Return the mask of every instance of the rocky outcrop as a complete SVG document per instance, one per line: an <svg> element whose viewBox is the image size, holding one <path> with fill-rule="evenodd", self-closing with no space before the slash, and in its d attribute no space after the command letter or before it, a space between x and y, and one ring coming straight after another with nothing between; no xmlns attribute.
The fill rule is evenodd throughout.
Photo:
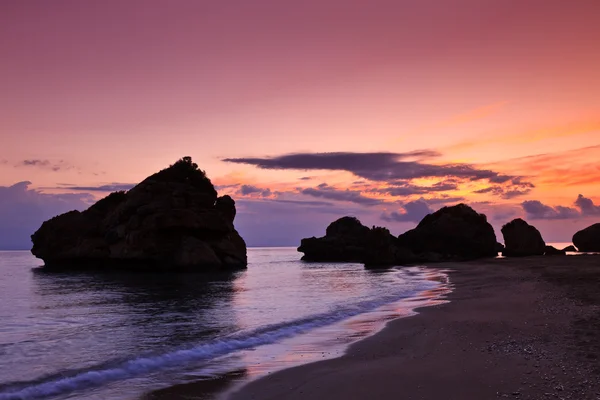
<svg viewBox="0 0 600 400"><path fill-rule="evenodd" d="M546 251L546 245L539 231L522 219L518 218L503 226L501 230L504 238L505 248L502 255L509 257L515 257L539 255L544 255Z"/></svg>
<svg viewBox="0 0 600 400"><path fill-rule="evenodd" d="M320 262L363 262L365 256L367 237L370 229L362 224L357 218L347 216L339 219L333 222L326 228L326 236L319 238L314 237L302 239L297 251L305 253L301 260Z"/></svg>
<svg viewBox="0 0 600 400"><path fill-rule="evenodd" d="M545 245L545 250L544 255L566 255L566 251L565 250L561 250L549 245L547 245L546 247Z"/></svg>
<svg viewBox="0 0 600 400"><path fill-rule="evenodd" d="M321 261L360 262L371 268L427 262L458 261L497 256L497 243L494 231L484 214L479 214L464 204L451 207L445 207L438 211L425 217L416 228L403 234L396 238L386 228L376 227L369 229L354 217L344 217L332 223L328 228L324 237L303 239L298 251L306 253L302 259L306 261Z"/></svg>
<svg viewBox="0 0 600 400"><path fill-rule="evenodd" d="M597 223L577 232L573 237L572 241L579 251L584 252L600 252L600 223Z"/></svg>
<svg viewBox="0 0 600 400"><path fill-rule="evenodd" d="M169 167L149 177L127 192L112 193L83 212L72 211L48 220L32 235L33 247L31 251L35 256L44 260L46 266L61 268L109 267L198 271L235 268L245 268L247 263L245 242L235 229L233 223L236 213L234 200L228 196L218 197L212 183L188 156Z"/></svg>
<svg viewBox="0 0 600 400"><path fill-rule="evenodd" d="M566 247L561 251L568 252L578 252L578 250L575 246L571 245Z"/></svg>
<svg viewBox="0 0 600 400"><path fill-rule="evenodd" d="M497 242L493 227L488 223L485 215L478 213L465 204L459 204L451 207L445 207L425 217L416 228L406 232L398 237L398 246L408 249L424 261L468 260L486 257L497 257Z"/></svg>
<svg viewBox="0 0 600 400"><path fill-rule="evenodd" d="M327 227L325 236L320 238L315 237L303 239L297 251L305 253L301 260L315 262L350 262L363 263L371 268L382 267L406 263L416 260L411 252L398 246L396 237L392 235L386 228L377 227L369 228L363 225L357 218L347 216L334 221Z"/></svg>

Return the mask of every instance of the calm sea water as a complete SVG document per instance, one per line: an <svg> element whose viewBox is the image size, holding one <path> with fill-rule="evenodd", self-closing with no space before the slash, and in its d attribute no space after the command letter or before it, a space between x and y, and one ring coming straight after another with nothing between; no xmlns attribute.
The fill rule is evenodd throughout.
<svg viewBox="0 0 600 400"><path fill-rule="evenodd" d="M309 264L299 261L300 255L292 248L269 249L249 249L249 270L223 275L184 275L125 273L47 273L38 267L41 263L27 252L0 252L0 399L136 399L153 390L183 383L205 379L234 370L243 371L244 379L251 379L277 369L338 355L352 342L376 331L389 319L411 315L414 307L440 302L440 296L449 291L446 274L422 267L400 268L377 272L365 270L360 264Z"/></svg>

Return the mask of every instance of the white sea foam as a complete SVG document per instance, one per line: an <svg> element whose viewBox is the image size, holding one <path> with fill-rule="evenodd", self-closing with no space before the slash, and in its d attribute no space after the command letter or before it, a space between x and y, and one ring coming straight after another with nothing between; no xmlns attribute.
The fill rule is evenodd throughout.
<svg viewBox="0 0 600 400"><path fill-rule="evenodd" d="M389 303L396 302L413 295L418 291L428 289L437 285L432 282L425 282L409 293L404 287L404 291L384 295L376 299L338 307L331 311L277 324L266 326L247 332L231 335L218 340L209 341L190 348L176 350L162 354L137 358L121 362L111 367L102 367L72 374L58 379L54 378L28 383L22 382L0 393L0 400L19 400L42 399L98 387L113 382L129 379L164 370L176 368L192 362L208 361L243 350L273 343L308 332L314 329L330 325L363 313L372 311Z"/></svg>

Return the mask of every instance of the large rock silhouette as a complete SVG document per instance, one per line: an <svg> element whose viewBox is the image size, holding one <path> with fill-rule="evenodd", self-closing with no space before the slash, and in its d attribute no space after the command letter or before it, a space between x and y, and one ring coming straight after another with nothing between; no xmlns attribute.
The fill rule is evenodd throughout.
<svg viewBox="0 0 600 400"><path fill-rule="evenodd" d="M573 237L572 242L577 248L580 252L600 252L600 223L597 223L577 232Z"/></svg>
<svg viewBox="0 0 600 400"><path fill-rule="evenodd" d="M217 197L217 193L209 179L189 157L184 157L171 166L147 178L129 191L112 193L83 212L71 211L48 220L32 235L33 247L31 251L37 257L42 259L47 267L65 268L108 267L200 271L236 268L245 268L247 264L246 245L234 227L235 203L229 196Z"/></svg>
<svg viewBox="0 0 600 400"><path fill-rule="evenodd" d="M544 255L546 251L546 245L539 231L534 226L530 225L522 219L518 218L504 225L501 230L504 238L505 246L503 253L504 256L511 257L515 257L539 255Z"/></svg>
<svg viewBox="0 0 600 400"><path fill-rule="evenodd" d="M417 227L403 234L398 237L398 246L409 249L423 261L470 260L480 258L497 256L497 242L493 227L489 224L485 215L478 213L470 207L464 204L459 204L454 206L446 207L424 217Z"/></svg>
<svg viewBox="0 0 600 400"><path fill-rule="evenodd" d="M463 203L452 207L445 207L438 211L425 217L416 228L395 238L386 228L374 227L370 230L354 217L344 217L332 223L327 229L327 233L324 237L303 239L298 250L305 253L303 260L310 261L335 261L360 262L371 268L427 262L458 261L497 256L497 243L494 231L484 214L479 214Z"/></svg>
<svg viewBox="0 0 600 400"><path fill-rule="evenodd" d="M357 218L347 216L339 219L333 222L327 227L325 236L320 238L315 237L302 239L298 251L305 253L301 260L319 262L363 262L366 252L367 236L369 233L370 229L362 224Z"/></svg>
<svg viewBox="0 0 600 400"><path fill-rule="evenodd" d="M315 262L348 262L363 263L370 267L383 267L408 263L416 259L410 252L397 245L397 238L390 233L386 228L378 227L369 228L365 226L355 217L345 216L333 222L327 227L325 236L320 238L315 237L302 239L298 251L305 253L301 260Z"/></svg>

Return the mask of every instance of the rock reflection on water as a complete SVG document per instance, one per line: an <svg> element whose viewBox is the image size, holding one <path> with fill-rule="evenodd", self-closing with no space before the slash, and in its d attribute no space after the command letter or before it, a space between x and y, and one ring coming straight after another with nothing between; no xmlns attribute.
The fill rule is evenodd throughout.
<svg viewBox="0 0 600 400"><path fill-rule="evenodd" d="M234 281L242 272L219 274L197 274L187 275L162 273L78 272L49 272L39 267L31 269L31 261L36 262L28 253L22 252L0 258L0 265L7 276L0 280L1 295L0 316L4 326L0 328L0 399L3 392L27 388L89 371L101 371L127 361L148 355L166 353L175 349L237 331L236 313L232 308L232 299L235 295ZM165 385L159 376L139 376L122 384L112 384L110 388L93 388L89 393L77 392L76 398L131 398L156 385ZM9 265L1 265L7 259L20 261ZM51 396L47 398L69 398L67 390L65 396Z"/></svg>
<svg viewBox="0 0 600 400"><path fill-rule="evenodd" d="M47 273L42 269L36 269L33 274L35 295L32 299L32 307L40 311L37 324L44 323L58 330L55 334L60 339L62 329L69 341L55 340L56 348L46 348L39 356L58 369L84 368L97 362L98 355L105 354L126 358L170 348L187 345L191 342L235 330L236 313L232 308L232 299L235 294L233 282L238 274L187 275L155 273ZM64 353L60 346L69 345L68 357L56 356ZM44 318L44 309L52 309L52 317ZM47 331L39 331L38 335L49 336ZM64 326L69 321L72 326Z"/></svg>
<svg viewBox="0 0 600 400"><path fill-rule="evenodd" d="M177 398L179 384L191 385L199 391L219 390L231 382L247 381L278 369L340 355L349 344L378 330L389 320L414 313L414 308L440 301L449 288L445 273L418 267L371 271L358 264L309 264L301 262L295 249L249 249L249 270L217 275L149 273L46 272L35 267L40 264L28 253L0 253L0 360L0 399L133 399L155 390L171 387L174 391L161 391ZM232 371L245 371L231 375Z"/></svg>

